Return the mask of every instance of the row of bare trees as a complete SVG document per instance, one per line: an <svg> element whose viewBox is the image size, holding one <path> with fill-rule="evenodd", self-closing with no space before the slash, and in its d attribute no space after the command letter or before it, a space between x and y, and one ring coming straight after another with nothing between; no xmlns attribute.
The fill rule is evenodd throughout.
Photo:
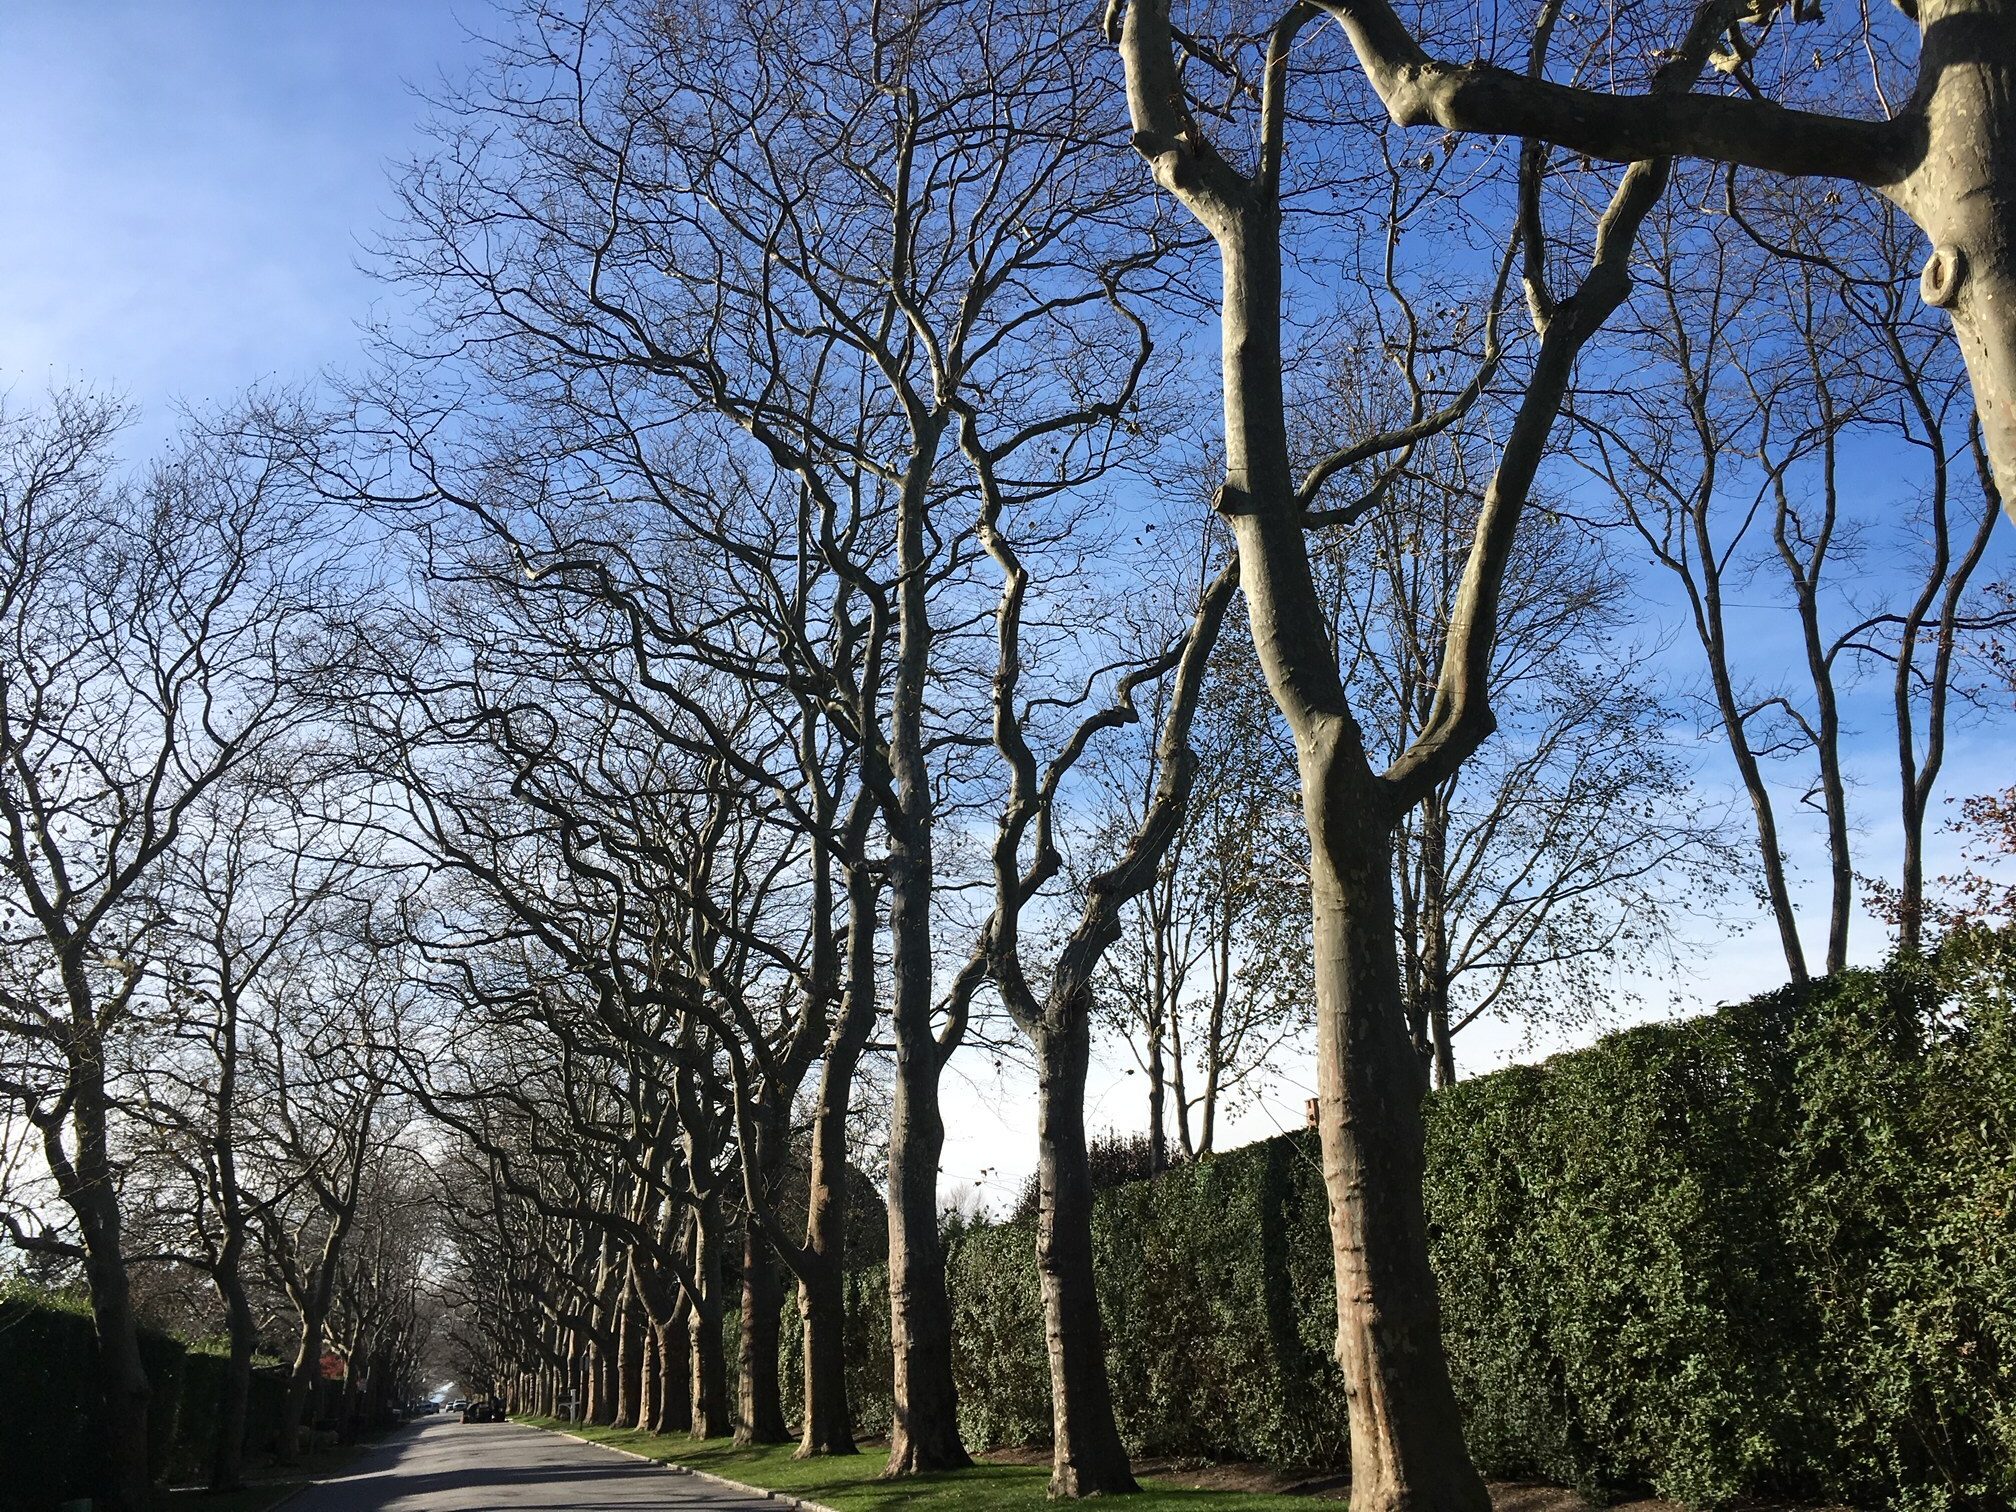
<svg viewBox="0 0 2016 1512"><path fill-rule="evenodd" d="M1380 0L1240 8L917 0L903 7L529 1L504 15L482 71L438 102L436 150L400 175L402 219L379 259L414 319L380 335L374 374L313 418L270 404L206 428L141 480L108 472L110 411L74 400L8 430L4 822L8 825L5 1090L50 1184L10 1197L15 1242L82 1263L94 1301L120 1504L144 1496L146 1405L129 1274L144 1249L211 1279L243 1374L256 1341L247 1257L279 1282L297 1319L300 1397L339 1315L359 1352L413 1333L422 1245L391 1214L430 1211L459 1304L447 1329L464 1380L548 1411L851 1454L844 1275L866 1242L889 1265L892 1476L964 1466L940 1219L946 1066L963 1050L1018 1057L1034 1081L1037 1258L1051 1367L1056 1495L1134 1488L1110 1395L1094 1274L1086 1107L1096 1031L1118 1031L1147 1073L1153 1164L1209 1154L1227 1114L1312 1032L1359 1507L1481 1508L1442 1354L1422 1201L1421 1097L1480 1017L1579 1016L1754 871L1795 981L1812 974L1788 857L1787 786L1811 802L1829 874L1825 969L1845 964L1857 902L1854 736L1877 687L1902 827L1898 943L1921 941L1927 816L1981 639L2010 623L1979 591L2009 473L2003 235L1951 175L1994 181L2002 2L1837 21L1724 0L1606 21L1559 6L1422 6L1420 37L1491 38L1487 62L1442 65ZM1688 703L1736 772L1748 835L1705 796ZM1903 215L1936 233L1924 295L1959 324L1956 350L1912 304ZM794 1283L803 1333L799 1399L784 1400L778 1316ZM886 1232L866 1241L856 1164L884 1160ZM1785 641L1745 628L1735 590L1769 596ZM1786 107L1869 97L1887 117L1863 124ZM1671 585L1675 635L1641 612L1649 583ZM1827 175L1883 188L1890 206L1800 182ZM1215 318L1217 371L1191 348Z"/></svg>
<svg viewBox="0 0 2016 1512"><path fill-rule="evenodd" d="M161 1294L163 1267L202 1280L230 1354L210 1481L232 1487L242 1477L253 1357L263 1343L293 1355L282 1448L295 1449L327 1343L341 1341L359 1366L378 1350L381 1379L413 1355L412 1265L356 1256L355 1230L421 1230L392 1220L386 1183L399 1178L399 1119L381 1047L397 1036L406 986L371 917L378 886L363 793L328 745L325 715L350 656L336 537L310 488L290 415L273 406L197 421L145 472L121 473L114 447L125 413L116 403L69 391L39 410L0 416L0 530L4 530L5 677L0 686L0 826L4 826L0 1002L8 1159L0 1215L17 1248L53 1275L80 1273L94 1314L100 1380L103 1493L112 1506L147 1506L151 1386L141 1359L135 1287Z"/></svg>

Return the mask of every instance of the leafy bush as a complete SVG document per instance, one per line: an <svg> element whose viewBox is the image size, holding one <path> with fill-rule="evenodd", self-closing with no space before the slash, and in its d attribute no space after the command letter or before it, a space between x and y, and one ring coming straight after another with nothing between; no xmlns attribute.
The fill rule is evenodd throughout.
<svg viewBox="0 0 2016 1512"><path fill-rule="evenodd" d="M1937 963L1854 973L1680 1023L1631 1029L1584 1051L1466 1082L1429 1100L1427 1198L1447 1347L1474 1454L1490 1474L1543 1476L1600 1491L1642 1488L1702 1506L1763 1493L1931 1508L2008 1506L2016 1497L2016 956L2008 939L1978 936L1952 944ZM1111 1190L1098 1198L1094 1226L1111 1375L1123 1432L1136 1450L1332 1467L1348 1463L1343 1386L1329 1353L1335 1325L1325 1199L1313 1136L1298 1132ZM1026 1220L965 1231L951 1255L963 1429L976 1444L1040 1443L1049 1435L1048 1385L1031 1228ZM864 1324L882 1311L879 1289L860 1309Z"/></svg>
<svg viewBox="0 0 2016 1512"><path fill-rule="evenodd" d="M98 1461L92 1436L92 1413L97 1394L94 1325L88 1308L80 1298L17 1283L0 1286L0 1419L8 1448L4 1475L0 1473L0 1512L43 1512L65 1501L91 1495ZM210 1463L226 1362L223 1357L144 1327L139 1334L143 1361L150 1383L150 1460L155 1478L179 1481L202 1478ZM284 1395L284 1374L254 1374L248 1413L248 1444L259 1447L276 1436Z"/></svg>

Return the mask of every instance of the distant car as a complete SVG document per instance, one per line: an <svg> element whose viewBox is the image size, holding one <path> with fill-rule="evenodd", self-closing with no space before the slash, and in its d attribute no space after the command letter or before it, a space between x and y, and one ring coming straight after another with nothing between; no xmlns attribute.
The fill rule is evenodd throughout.
<svg viewBox="0 0 2016 1512"><path fill-rule="evenodd" d="M471 1403L466 1399L456 1399L449 1403L449 1412L461 1412L467 1409Z"/></svg>
<svg viewBox="0 0 2016 1512"><path fill-rule="evenodd" d="M468 1403L462 1412L461 1419L463 1423L493 1423L506 1421L506 1416L502 1402L484 1399Z"/></svg>

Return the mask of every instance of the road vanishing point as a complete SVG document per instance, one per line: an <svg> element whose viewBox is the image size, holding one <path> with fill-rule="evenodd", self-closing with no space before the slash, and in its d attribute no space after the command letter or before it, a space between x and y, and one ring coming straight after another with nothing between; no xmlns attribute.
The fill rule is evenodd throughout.
<svg viewBox="0 0 2016 1512"><path fill-rule="evenodd" d="M730 1489L696 1475L680 1473L554 1433L514 1424L463 1424L444 1417L424 1420L368 1447L339 1477L316 1483L284 1502L282 1512L541 1512L600 1512L604 1509L769 1509L789 1504Z"/></svg>

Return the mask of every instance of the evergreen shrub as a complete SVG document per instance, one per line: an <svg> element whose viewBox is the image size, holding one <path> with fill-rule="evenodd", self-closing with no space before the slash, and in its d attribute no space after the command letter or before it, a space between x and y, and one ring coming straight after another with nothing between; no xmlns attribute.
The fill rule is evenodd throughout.
<svg viewBox="0 0 2016 1512"><path fill-rule="evenodd" d="M1446 1344L1473 1454L1494 1477L1540 1476L1606 1494L1645 1490L1703 1507L1764 1495L1900 1507L2009 1507L2016 1490L2016 948L1986 937L1953 942L1936 962L1854 973L1682 1022L1630 1029L1581 1052L1475 1079L1429 1098L1427 1204ZM1335 1322L1325 1198L1314 1135L1300 1131L1115 1188L1096 1199L1095 1240L1111 1376L1123 1433L1138 1453L1260 1460L1321 1469L1348 1465L1345 1395L1330 1353ZM1041 1444L1049 1435L1048 1377L1031 1224L1019 1220L955 1234L950 1261L963 1430L976 1445ZM854 1354L878 1380L871 1432L886 1404L886 1301L879 1272L861 1272Z"/></svg>

